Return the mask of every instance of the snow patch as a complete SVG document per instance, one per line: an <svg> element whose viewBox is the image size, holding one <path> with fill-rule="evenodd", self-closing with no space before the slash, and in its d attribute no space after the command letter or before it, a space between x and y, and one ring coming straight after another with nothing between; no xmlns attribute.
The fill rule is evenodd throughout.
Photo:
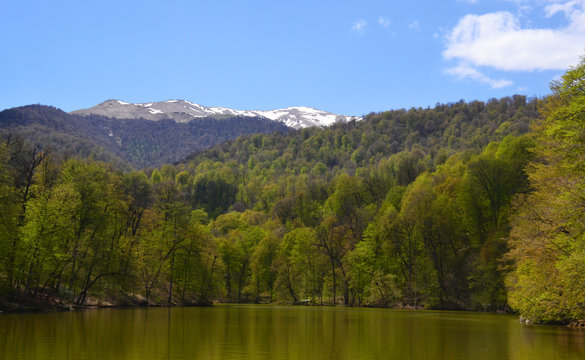
<svg viewBox="0 0 585 360"><path fill-rule="evenodd" d="M300 106L301 107L290 107L286 109L289 110L297 110L305 112L311 112L324 113L324 111L318 110L313 108Z"/></svg>

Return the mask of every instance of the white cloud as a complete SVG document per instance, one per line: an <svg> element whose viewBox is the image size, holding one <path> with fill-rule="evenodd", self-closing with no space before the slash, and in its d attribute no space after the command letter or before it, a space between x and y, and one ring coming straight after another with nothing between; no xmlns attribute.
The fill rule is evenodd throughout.
<svg viewBox="0 0 585 360"><path fill-rule="evenodd" d="M462 63L454 67L450 68L445 71L448 74L456 76L460 79L470 79L478 82L487 84L494 88L501 88L509 86L513 84L513 82L505 79L493 79L482 73L478 70L468 64Z"/></svg>
<svg viewBox="0 0 585 360"><path fill-rule="evenodd" d="M361 34L362 33L365 31L365 27L369 24L365 21L366 20L360 19L354 23L351 28L351 31Z"/></svg>
<svg viewBox="0 0 585 360"><path fill-rule="evenodd" d="M561 1L552 2L545 7L545 15L550 16L560 12L564 14L568 22L566 27L555 29L548 28L534 29L522 28L518 17L509 12L497 12L480 15L468 15L462 18L447 36L447 44L443 53L444 59L460 61L474 67L479 67L483 66L506 71L563 70L577 62L585 46L585 0Z"/></svg>
<svg viewBox="0 0 585 360"><path fill-rule="evenodd" d="M584 40L585 36L585 0L575 0L571 1L554 2L545 7L545 13L547 17L551 17L560 12L562 12L569 22L569 24L565 30L567 32L581 36L581 43L585 42Z"/></svg>
<svg viewBox="0 0 585 360"><path fill-rule="evenodd" d="M408 25L409 28L413 30L419 30L421 29L419 21L414 21Z"/></svg>
<svg viewBox="0 0 585 360"><path fill-rule="evenodd" d="M440 39L446 38L445 37L445 35L447 31L442 27L438 27L434 33L433 34L433 38Z"/></svg>
<svg viewBox="0 0 585 360"><path fill-rule="evenodd" d="M573 10L575 5L576 5L575 1L570 1L566 3L554 3L550 4L545 7L545 11L546 17L550 17L554 15L559 12L564 12L566 17L567 16L571 16L570 15Z"/></svg>
<svg viewBox="0 0 585 360"><path fill-rule="evenodd" d="M388 18L381 16L378 19L378 24L383 27L386 28L388 28L390 24L390 20Z"/></svg>
<svg viewBox="0 0 585 360"><path fill-rule="evenodd" d="M505 1L514 3L520 6L523 4L529 3L533 3L535 1L533 0L505 0ZM549 0L539 0L542 4L542 1L551 1Z"/></svg>
<svg viewBox="0 0 585 360"><path fill-rule="evenodd" d="M554 76L552 80L553 81L560 81L562 78L562 74L557 74L559 75Z"/></svg>

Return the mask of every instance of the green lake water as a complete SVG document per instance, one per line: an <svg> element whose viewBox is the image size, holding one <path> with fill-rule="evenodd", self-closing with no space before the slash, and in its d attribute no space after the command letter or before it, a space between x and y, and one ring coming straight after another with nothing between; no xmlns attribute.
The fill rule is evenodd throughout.
<svg viewBox="0 0 585 360"><path fill-rule="evenodd" d="M472 359L476 360L489 359L585 359L585 331L553 326L529 326L521 324L515 316L458 312L406 311L382 309L252 305L217 305L209 308L104 309L58 313L0 315L0 359L98 359L102 360L147 359Z"/></svg>

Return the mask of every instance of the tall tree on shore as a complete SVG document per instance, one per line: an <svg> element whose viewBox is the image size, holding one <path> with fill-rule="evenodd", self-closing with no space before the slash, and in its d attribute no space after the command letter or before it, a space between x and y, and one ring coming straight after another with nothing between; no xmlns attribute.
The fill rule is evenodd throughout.
<svg viewBox="0 0 585 360"><path fill-rule="evenodd" d="M537 157L528 171L532 193L518 196L516 201L517 213L514 218L510 239L510 257L515 263L515 270L507 279L509 290L509 302L524 317L537 322L567 322L585 318L585 289L583 285L585 278L585 90L585 57L577 66L569 69L559 80L552 83L553 95L547 98L542 109L545 119L538 133L539 146L535 150Z"/></svg>

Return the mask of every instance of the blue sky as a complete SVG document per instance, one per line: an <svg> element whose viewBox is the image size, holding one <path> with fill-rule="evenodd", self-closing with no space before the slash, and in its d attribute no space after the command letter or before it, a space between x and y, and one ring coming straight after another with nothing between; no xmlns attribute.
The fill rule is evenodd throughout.
<svg viewBox="0 0 585 360"><path fill-rule="evenodd" d="M142 102L182 99L209 106L264 110L295 106L307 106L348 115L362 115L374 111L427 106L461 100L484 100L516 94L542 96L549 93L549 83L585 55L585 0L532 0L358 1L220 1L118 1L1 0L0 8L0 109L35 103L53 105L67 111L90 107L107 99Z"/></svg>

